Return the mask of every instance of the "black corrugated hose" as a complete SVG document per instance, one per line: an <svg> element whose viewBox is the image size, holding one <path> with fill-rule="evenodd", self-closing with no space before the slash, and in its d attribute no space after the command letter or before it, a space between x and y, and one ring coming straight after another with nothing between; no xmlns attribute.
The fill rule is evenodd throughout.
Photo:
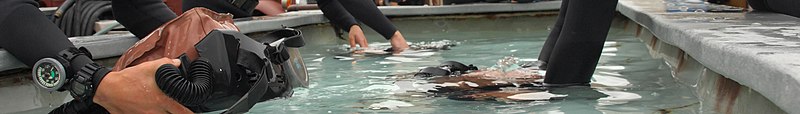
<svg viewBox="0 0 800 114"><path fill-rule="evenodd" d="M211 64L201 57L199 59L191 63L189 67L182 69L170 64L162 65L156 72L156 83L163 92L180 103L185 106L196 106L202 104L212 94L213 88L213 76ZM73 100L62 105L49 112L51 114L107 114L109 112L99 105L95 103L89 103L79 100Z"/></svg>
<svg viewBox="0 0 800 114"><path fill-rule="evenodd" d="M112 11L111 1L107 0L82 0L74 2L74 5L65 12L62 17L55 19L55 23L63 30L66 35L70 37L77 36L86 36L91 35L95 32L94 29L95 22L96 22L102 19L109 19L113 18L113 15L109 15Z"/></svg>
<svg viewBox="0 0 800 114"><path fill-rule="evenodd" d="M156 82L160 89L166 94L183 105L186 106L197 106L205 102L212 93L213 89L213 76L211 64L205 60L201 58L190 64L189 69L181 69L171 64L162 65L156 72ZM188 72L184 71L188 70Z"/></svg>

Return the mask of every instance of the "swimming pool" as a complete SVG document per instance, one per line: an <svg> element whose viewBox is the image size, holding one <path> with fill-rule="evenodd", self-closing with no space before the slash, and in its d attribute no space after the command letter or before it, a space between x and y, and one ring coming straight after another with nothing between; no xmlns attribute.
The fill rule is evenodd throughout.
<svg viewBox="0 0 800 114"><path fill-rule="evenodd" d="M625 32L621 26L614 25L611 30L595 75L599 77L617 77L626 80L613 82L617 84L627 81L625 85L600 89L580 88L566 88L550 90L570 95L566 98L547 101L521 102L482 101L460 101L439 97L411 96L393 91L395 79L388 75L415 72L421 67L434 66L443 61L452 60L483 67L492 66L499 59L510 56L526 59L535 59L549 32L549 28L555 20L555 16L524 15L495 15L411 18L394 18L394 22L403 33L407 40L413 42L451 40L460 44L450 50L439 51L430 56L419 57L380 55L352 56L353 59L336 59L336 56L348 56L343 48L344 41L334 37L331 28L325 25L316 25L301 27L308 44L302 48L302 54L309 68L310 88L295 89L294 97L269 101L257 104L250 113L652 113L665 112L688 113L712 113L702 110L700 103L694 92L694 88L681 84L671 76L670 69L661 59L652 59L645 45L636 39L632 33ZM620 101L599 100L607 96L597 90L604 92L631 93L642 97L637 99ZM414 105L390 110L386 109L374 110L369 108L370 105L387 101L398 101L402 104L408 103ZM365 28L369 40L373 46L386 42L377 33Z"/></svg>

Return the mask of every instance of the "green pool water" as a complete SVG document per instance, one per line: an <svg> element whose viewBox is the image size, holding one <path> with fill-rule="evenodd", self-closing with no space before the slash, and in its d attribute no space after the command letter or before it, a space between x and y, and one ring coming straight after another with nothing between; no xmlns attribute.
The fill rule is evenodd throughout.
<svg viewBox="0 0 800 114"><path fill-rule="evenodd" d="M494 65L496 61L504 57L511 56L527 60L535 60L555 20L554 16L520 16L500 17L491 16L475 18L410 18L394 19L393 21L409 42L423 42L447 40L459 42L459 45L450 50L438 51L433 55L420 57L384 55L355 56L353 60L335 59L336 55L347 55L343 45L346 42L335 37L330 27L323 25L316 25L300 27L304 34L307 44L301 51L310 71L310 87L295 89L294 97L258 103L249 113L333 113L337 114L370 113L535 113L562 113L575 114L598 113L659 113L663 112L684 113L702 113L694 88L679 83L671 75L669 67L661 59L652 59L645 45L636 39L631 32L624 32L621 26L614 25L611 30L595 75L600 76L621 78L630 83L624 86L600 89L584 88L566 88L554 89L549 91L569 95L565 98L546 101L518 102L484 101L460 101L439 97L410 96L397 93L389 89L380 89L394 86L395 80L388 75L414 72L423 67L438 65L439 62L451 60L486 67ZM641 96L641 98L611 103L599 100L607 95L597 91L611 91L631 93ZM370 105L390 100L408 103L414 105L390 110L386 109L376 110L368 108ZM364 28L370 43L375 45L388 42L368 28ZM407 58L415 61L398 61L386 58Z"/></svg>

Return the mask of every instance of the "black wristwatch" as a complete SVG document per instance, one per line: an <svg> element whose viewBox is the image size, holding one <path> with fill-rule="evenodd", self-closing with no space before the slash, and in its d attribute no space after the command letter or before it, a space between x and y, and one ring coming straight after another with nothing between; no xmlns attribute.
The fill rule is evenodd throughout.
<svg viewBox="0 0 800 114"><path fill-rule="evenodd" d="M70 89L68 89L73 97L80 100L87 101L91 101L100 83L104 76L112 70L110 68L104 67L96 63L90 63L83 66L80 71L76 72L76 73L70 83Z"/></svg>
<svg viewBox="0 0 800 114"><path fill-rule="evenodd" d="M43 58L36 62L33 68L33 73L32 73L34 80L40 87L52 92L55 91L69 91L73 98L83 101L91 102L93 95L104 76L111 71L111 69L90 61L87 63L72 63L76 57L83 56L91 58L91 54L84 48L70 48L59 52L58 56L51 58ZM84 64L82 65L70 66L76 64ZM79 69L72 67L80 67Z"/></svg>

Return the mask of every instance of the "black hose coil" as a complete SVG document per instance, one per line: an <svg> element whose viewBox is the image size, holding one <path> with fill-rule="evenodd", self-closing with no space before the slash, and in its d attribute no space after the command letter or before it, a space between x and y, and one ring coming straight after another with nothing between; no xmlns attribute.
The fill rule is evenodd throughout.
<svg viewBox="0 0 800 114"><path fill-rule="evenodd" d="M113 19L111 0L80 0L74 2L71 8L67 9L60 18L56 18L54 21L64 33L66 35L70 37L79 36L84 36L93 35L95 32L95 22L102 20L108 20Z"/></svg>
<svg viewBox="0 0 800 114"><path fill-rule="evenodd" d="M198 59L190 64L188 75L183 74L178 67L171 64L167 64L163 65L157 70L156 75L156 82L160 89L166 94L183 105L186 106L196 106L204 103L207 98L212 94L213 88L213 76L211 64L204 60Z"/></svg>

